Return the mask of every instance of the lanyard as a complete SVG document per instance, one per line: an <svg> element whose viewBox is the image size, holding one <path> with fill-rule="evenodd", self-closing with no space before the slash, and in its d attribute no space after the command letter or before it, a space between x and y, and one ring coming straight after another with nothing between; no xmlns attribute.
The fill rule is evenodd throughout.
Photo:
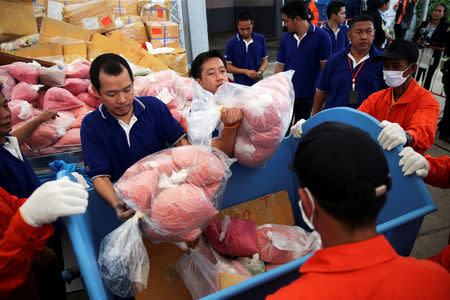
<svg viewBox="0 0 450 300"><path fill-rule="evenodd" d="M351 71L352 77L352 90L355 90L355 80L359 72L363 66L365 62L364 60L363 62L360 66L355 75L353 75L353 69L351 65L350 59L351 58L347 57L348 58L349 66Z"/></svg>

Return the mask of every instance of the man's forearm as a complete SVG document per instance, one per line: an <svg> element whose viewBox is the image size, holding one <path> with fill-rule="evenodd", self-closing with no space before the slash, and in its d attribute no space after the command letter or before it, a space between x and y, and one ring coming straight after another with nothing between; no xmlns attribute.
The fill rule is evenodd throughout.
<svg viewBox="0 0 450 300"><path fill-rule="evenodd" d="M274 72L275 74L281 72L285 71L284 70L284 64L277 63L275 68L275 72Z"/></svg>
<svg viewBox="0 0 450 300"><path fill-rule="evenodd" d="M17 129L10 133L14 136L17 138L19 145L21 145L29 138L32 133L42 122L39 118L34 118L34 119L30 121L25 123L24 125Z"/></svg>
<svg viewBox="0 0 450 300"><path fill-rule="evenodd" d="M261 65L258 71L259 71L263 72L266 68L268 64L268 58L263 58L265 59L262 59Z"/></svg>
<svg viewBox="0 0 450 300"><path fill-rule="evenodd" d="M320 91L316 90L314 98L313 108L312 109L311 116L313 116L319 112L325 102L327 95L327 93L325 92Z"/></svg>
<svg viewBox="0 0 450 300"><path fill-rule="evenodd" d="M222 132L222 136L219 138L214 139L212 142L212 146L218 148L230 157L233 157L234 149L238 127L234 128L224 128Z"/></svg>
<svg viewBox="0 0 450 300"><path fill-rule="evenodd" d="M116 207L119 202L116 195L113 185L108 176L99 176L101 177L97 177L92 180L94 188L99 195L109 204L112 206L110 207L116 208Z"/></svg>
<svg viewBox="0 0 450 300"><path fill-rule="evenodd" d="M247 70L247 69L240 68L236 67L235 66L228 62L227 62L226 66L227 72L234 74L244 74L244 76Z"/></svg>

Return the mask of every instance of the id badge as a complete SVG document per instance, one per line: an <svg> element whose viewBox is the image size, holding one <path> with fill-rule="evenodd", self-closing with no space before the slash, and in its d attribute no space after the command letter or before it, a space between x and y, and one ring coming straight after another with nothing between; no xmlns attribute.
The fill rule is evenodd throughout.
<svg viewBox="0 0 450 300"><path fill-rule="evenodd" d="M358 105L359 103L359 95L358 91L354 90L350 90L349 93L349 100L348 104L351 105Z"/></svg>

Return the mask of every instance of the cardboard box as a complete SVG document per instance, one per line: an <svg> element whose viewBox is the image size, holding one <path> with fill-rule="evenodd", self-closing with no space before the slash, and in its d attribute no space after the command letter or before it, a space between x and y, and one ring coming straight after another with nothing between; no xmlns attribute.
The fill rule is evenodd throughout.
<svg viewBox="0 0 450 300"><path fill-rule="evenodd" d="M138 65L143 67L148 68L155 72L157 72L169 69L169 68L165 63L158 59L153 55L144 50L145 53L143 57L139 62Z"/></svg>
<svg viewBox="0 0 450 300"><path fill-rule="evenodd" d="M144 23L141 21L141 17L137 15L128 15L126 16L118 17L117 16L115 20L116 24L120 24L127 25L135 23Z"/></svg>
<svg viewBox="0 0 450 300"><path fill-rule="evenodd" d="M184 254L177 246L168 243L152 244L148 241L144 240L151 263L150 272L147 289L135 296L136 300L153 299L172 299L174 300L193 299L175 269L176 262ZM266 196L225 209L220 211L219 216L222 217L228 214L232 218L238 218L255 221L256 225L270 224L294 225L295 222L287 191L282 191Z"/></svg>
<svg viewBox="0 0 450 300"><path fill-rule="evenodd" d="M171 0L145 0L143 1L138 1L138 11L141 16L146 19L142 22L157 21L169 21L170 19L171 4Z"/></svg>
<svg viewBox="0 0 450 300"><path fill-rule="evenodd" d="M29 62L36 61L45 67L50 67L54 65L54 63L49 62L38 59L32 59L18 56L8 53L0 52L0 65L4 65L13 63L14 62L24 62L28 63Z"/></svg>
<svg viewBox="0 0 450 300"><path fill-rule="evenodd" d="M121 52L121 48L119 44L114 40L109 37L96 33L93 36L90 44L88 44L88 59L92 61L94 59L98 56L104 53L111 53L120 54Z"/></svg>
<svg viewBox="0 0 450 300"><path fill-rule="evenodd" d="M136 0L107 0L108 5L111 9L115 17L121 17L129 15L138 15L138 4L137 6L138 1Z"/></svg>
<svg viewBox="0 0 450 300"><path fill-rule="evenodd" d="M46 17L44 17L42 22L40 34L39 43L43 44L52 43L61 43L66 44L75 43L86 42L90 40L92 34L90 30L85 29L82 27L71 24L53 19Z"/></svg>
<svg viewBox="0 0 450 300"><path fill-rule="evenodd" d="M114 19L111 11L108 6L106 1L96 1L83 4L73 5L64 6L62 11L63 19L65 22L80 26L88 30L95 32L102 33L116 29L115 28Z"/></svg>
<svg viewBox="0 0 450 300"><path fill-rule="evenodd" d="M140 45L144 43L149 41L145 25L141 22L138 23L130 24L115 30L124 34L134 40ZM110 36L112 35L114 31L110 32L105 33L106 36Z"/></svg>
<svg viewBox="0 0 450 300"><path fill-rule="evenodd" d="M73 44L69 44L63 45L64 63L69 64L76 60L76 59L81 58L87 59L87 43L85 42L83 43Z"/></svg>
<svg viewBox="0 0 450 300"><path fill-rule="evenodd" d="M176 48L174 53L166 54L161 54L155 55L156 58L163 62L171 69L175 71L181 76L188 77L189 73L188 67L187 54L185 49L179 48L177 50Z"/></svg>
<svg viewBox="0 0 450 300"><path fill-rule="evenodd" d="M140 60L144 57L146 51L135 41L125 34L121 32L116 30L111 34L111 39L116 41L117 44L120 45L120 53L130 61L134 64L138 64Z"/></svg>
<svg viewBox="0 0 450 300"><path fill-rule="evenodd" d="M47 16L53 19L59 20L61 21L63 20L62 15L62 10L64 6L70 5L74 5L86 3L93 0L44 0L45 4L45 9L47 13Z"/></svg>
<svg viewBox="0 0 450 300"><path fill-rule="evenodd" d="M179 25L173 22L169 21L160 21L154 22L146 23L148 33L150 38L150 42L151 42L154 48L168 47L179 48Z"/></svg>
<svg viewBox="0 0 450 300"><path fill-rule="evenodd" d="M13 55L30 58L38 58L45 61L52 62L58 64L62 64L64 60L63 55L62 44L48 44L44 45L39 45L28 47L22 48L18 50L12 52Z"/></svg>
<svg viewBox="0 0 450 300"><path fill-rule="evenodd" d="M31 0L10 0L6 1L2 0L0 3L0 42L12 40L24 36L38 33L38 30L33 8L33 4Z"/></svg>

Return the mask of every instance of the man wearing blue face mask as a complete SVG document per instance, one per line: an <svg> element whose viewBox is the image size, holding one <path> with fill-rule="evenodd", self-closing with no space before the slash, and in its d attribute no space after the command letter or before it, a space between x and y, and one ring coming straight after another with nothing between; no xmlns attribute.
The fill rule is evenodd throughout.
<svg viewBox="0 0 450 300"><path fill-rule="evenodd" d="M373 60L382 59L384 64L383 71L384 79L389 88L382 90L371 95L362 103L358 110L365 112L379 120L383 129L378 138L381 146L389 151L399 145L410 146L416 151L422 154L426 151L433 145L439 113L439 104L434 96L430 92L423 88L412 78L412 74L417 70L418 49L415 44L409 41L399 39L393 41L382 55Z"/></svg>
<svg viewBox="0 0 450 300"><path fill-rule="evenodd" d="M383 235L376 232L376 218L387 200L387 194L391 185L388 164L381 149L369 134L353 126L335 122L326 122L311 129L300 142L292 165L297 175L299 184L299 194L302 200L300 206L304 220L309 220L321 237L323 248L315 252L299 269L301 277L266 298L267 300L284 299L296 300L313 299L448 299L450 292L449 275L445 269L433 262L398 255Z"/></svg>

